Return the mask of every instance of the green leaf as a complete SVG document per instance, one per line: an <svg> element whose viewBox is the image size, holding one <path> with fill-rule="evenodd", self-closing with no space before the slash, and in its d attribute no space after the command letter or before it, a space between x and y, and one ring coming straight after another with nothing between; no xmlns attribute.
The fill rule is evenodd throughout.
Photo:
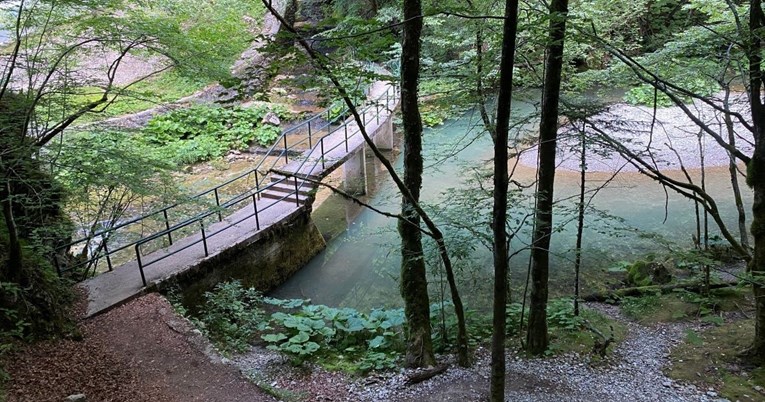
<svg viewBox="0 0 765 402"><path fill-rule="evenodd" d="M289 339L289 343L296 343L298 344L307 342L310 338L309 334L305 332L299 332L298 334Z"/></svg>
<svg viewBox="0 0 765 402"><path fill-rule="evenodd" d="M279 334L270 334L262 335L261 338L265 341L270 343L274 343L279 342L285 339L288 339L286 335L282 333L277 333Z"/></svg>
<svg viewBox="0 0 765 402"><path fill-rule="evenodd" d="M382 336L376 336L376 337L372 339L368 342L369 348L374 349L378 348L384 344L386 339Z"/></svg>

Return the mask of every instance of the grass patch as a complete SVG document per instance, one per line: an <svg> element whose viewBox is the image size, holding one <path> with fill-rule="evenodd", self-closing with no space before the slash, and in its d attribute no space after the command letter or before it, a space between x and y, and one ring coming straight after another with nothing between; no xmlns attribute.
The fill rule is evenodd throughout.
<svg viewBox="0 0 765 402"><path fill-rule="evenodd" d="M670 377L704 386L711 386L720 390L722 396L730 400L750 401L765 400L765 396L753 387L765 387L765 367L757 367L739 356L741 352L751 345L754 329L754 320L741 320L697 332L691 330L687 331L684 343L673 349L670 358L673 364L666 372Z"/></svg>
<svg viewBox="0 0 765 402"><path fill-rule="evenodd" d="M135 113L152 108L158 105L171 102L193 94L206 86L208 82L182 75L174 71L170 70L135 84L131 86L114 101L110 106L100 113L89 113L79 119L78 123L94 122L112 117ZM74 104L83 104L96 100L102 95L103 90L92 87L85 87L78 90Z"/></svg>
<svg viewBox="0 0 765 402"><path fill-rule="evenodd" d="M751 306L750 292L746 289L732 288L724 288L711 291L709 297L679 289L674 292L666 294L649 294L639 297L626 297L621 300L621 307L624 314L642 324L649 325L664 322L673 322L691 319L698 319L718 325L723 324L720 312L729 311L737 311Z"/></svg>
<svg viewBox="0 0 765 402"><path fill-rule="evenodd" d="M679 321L695 315L698 309L697 305L683 300L675 294L670 294L666 295L648 295L640 297L625 297L621 303L621 307L624 314L642 324L647 325L665 322Z"/></svg>

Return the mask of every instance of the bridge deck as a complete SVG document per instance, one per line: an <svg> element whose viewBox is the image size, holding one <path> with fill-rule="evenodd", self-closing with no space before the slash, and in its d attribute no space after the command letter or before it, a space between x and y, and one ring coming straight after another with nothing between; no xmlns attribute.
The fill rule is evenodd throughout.
<svg viewBox="0 0 765 402"><path fill-rule="evenodd" d="M138 261L131 261L115 268L114 270L84 281L81 285L88 293L87 316L91 316L121 304L145 292L149 287L190 268L207 258L213 257L231 245L250 238L268 230L272 225L290 217L305 207L297 201L294 194L281 200L276 200L263 197L257 200L257 229L254 205L250 202L226 218L205 228L209 256L205 256L204 244L200 242L202 235L201 231L174 242L171 246L142 256L147 287L143 286ZM351 118L343 127L328 135L308 150L278 170L289 173L323 178L339 167L355 152L362 148L365 142L355 121ZM389 83L377 81L373 84L369 92L368 99L377 99L383 95L377 106L367 107L362 115L367 133L372 136L387 122L398 103L395 96L387 99L384 95L392 88Z"/></svg>

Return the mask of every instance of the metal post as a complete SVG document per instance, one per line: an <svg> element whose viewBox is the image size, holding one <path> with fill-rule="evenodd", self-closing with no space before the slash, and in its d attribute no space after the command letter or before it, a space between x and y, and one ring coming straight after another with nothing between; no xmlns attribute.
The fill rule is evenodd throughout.
<svg viewBox="0 0 765 402"><path fill-rule="evenodd" d="M256 202L256 196L254 193L252 197L253 198L254 214L256 222L256 229L259 230L260 230L259 220L257 203Z"/></svg>
<svg viewBox="0 0 765 402"><path fill-rule="evenodd" d="M141 256L139 248L140 244L136 244L135 247L136 254L137 258L137 261L142 281L144 287L148 286L147 285L147 284L143 268L143 265L141 260Z"/></svg>
<svg viewBox="0 0 765 402"><path fill-rule="evenodd" d="M216 205L218 209L218 212L219 222L223 221L222 220L222 213L220 210L220 201L219 197L218 188L216 188L215 187L214 192L216 203Z"/></svg>
<svg viewBox="0 0 765 402"><path fill-rule="evenodd" d="M379 123L379 119L380 115L379 108L379 104L376 103L375 105L376 115L376 121L378 125Z"/></svg>
<svg viewBox="0 0 765 402"><path fill-rule="evenodd" d="M104 239L103 244L105 255L107 262L108 269L109 271L113 271L113 268L109 252L107 247L107 243L106 239Z"/></svg>
<svg viewBox="0 0 765 402"><path fill-rule="evenodd" d="M205 230L204 225L202 220L200 219L199 221L201 229L202 239L204 248L205 256L205 257L209 256L208 247L207 243Z"/></svg>
<svg viewBox="0 0 765 402"><path fill-rule="evenodd" d="M171 245L173 244L172 235L171 231L170 230L169 220L168 218L167 209L164 209L163 212L165 223L166 228L169 241L170 246Z"/></svg>
<svg viewBox="0 0 765 402"><path fill-rule="evenodd" d="M287 135L283 136L284 140L284 149L285 163L288 163L288 156L287 139Z"/></svg>
<svg viewBox="0 0 765 402"><path fill-rule="evenodd" d="M325 156L324 143L324 139L323 137L320 141L321 151L322 170L326 170L325 163Z"/></svg>
<svg viewBox="0 0 765 402"><path fill-rule="evenodd" d="M294 176L295 190L296 202L296 204L299 208L300 204L298 188L298 180L296 176Z"/></svg>
<svg viewBox="0 0 765 402"><path fill-rule="evenodd" d="M346 153L349 152L348 135L348 123L346 122L344 123L345 137L345 149Z"/></svg>
<svg viewBox="0 0 765 402"><path fill-rule="evenodd" d="M255 170L255 178L256 190L256 194L259 194L259 179L258 172L259 171Z"/></svg>
<svg viewBox="0 0 765 402"><path fill-rule="evenodd" d="M308 133L309 149L313 148L312 147L312 137L311 124L311 120L309 120L308 123Z"/></svg>

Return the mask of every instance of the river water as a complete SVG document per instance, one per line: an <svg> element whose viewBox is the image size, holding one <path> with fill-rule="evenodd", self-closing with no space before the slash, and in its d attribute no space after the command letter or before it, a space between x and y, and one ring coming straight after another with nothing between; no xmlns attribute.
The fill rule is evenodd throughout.
<svg viewBox="0 0 765 402"><path fill-rule="evenodd" d="M445 223L444 229L454 239L450 245L460 271L460 286L467 305L474 308L484 308L490 305L492 269L492 251L480 241L482 234L487 233L491 201L489 195L478 199L465 194L486 194L471 178L479 177L486 189L491 189L491 180L488 175L493 151L490 136L480 131L480 118L476 112L471 111L436 128L425 130L424 141L426 171L422 194L438 222L461 221L472 225L474 229L454 228ZM328 247L272 295L284 298L307 298L316 303L364 309L385 306L401 306L397 281L400 259L395 221L332 195L314 211L314 218L321 231L336 236L329 241ZM583 294L602 285L603 279L609 276L608 269L619 261L639 258L650 252L665 257L691 246L696 227L693 203L669 190L667 196L663 188L640 174L627 170L617 173L592 169L587 174L588 190L610 183L592 198L586 217L583 251ZM579 174L569 161L579 154L573 151L561 156L561 169L556 178L556 224L559 229L552 238L551 286L553 294L572 294L576 196L579 190ZM529 239L533 189L518 190L510 203L511 217L510 230L521 228L511 244L516 254L511 260L511 281L516 299L524 284L528 267L528 253L523 250ZM365 199L379 209L396 213L400 203L395 186L378 163L370 158L368 164L372 194ZM706 186L709 193L715 196L730 230L736 234L735 213L727 166L707 168ZM531 185L535 177L534 158L521 157L512 178L522 185ZM445 289L435 258L429 258L432 268L431 278L432 294L443 293ZM514 100L513 115L517 121L535 110L531 102ZM528 134L533 126L525 125L518 130L519 136ZM595 167L597 156L594 151L587 156ZM751 200L751 193L744 187L744 200ZM398 158L395 166L400 172L403 162ZM699 170L688 171L698 181ZM711 233L719 232L710 219ZM681 172L675 170L671 175L680 177Z"/></svg>

